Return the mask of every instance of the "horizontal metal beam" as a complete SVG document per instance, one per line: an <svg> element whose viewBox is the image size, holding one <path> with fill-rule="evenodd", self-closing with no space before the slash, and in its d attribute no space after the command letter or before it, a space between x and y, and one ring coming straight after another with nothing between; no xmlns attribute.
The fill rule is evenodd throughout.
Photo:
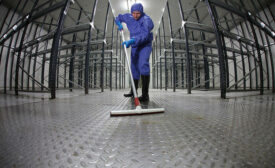
<svg viewBox="0 0 275 168"><path fill-rule="evenodd" d="M192 61L202 61L203 63L204 59L202 58L192 58ZM219 61L216 59L210 60L212 59L208 59L208 62L218 63ZM175 59L184 60L186 60L186 57L175 57ZM165 59L166 58L163 56L161 56L157 58L161 59ZM166 59L172 59L172 57L167 57Z"/></svg>
<svg viewBox="0 0 275 168"><path fill-rule="evenodd" d="M200 45L204 45L206 47L210 48L217 49L217 45L210 43L209 43L205 41L194 41L190 40L188 41L190 45L195 45L193 46ZM235 53L247 55L247 52L243 51L241 52L240 50L229 47L226 47L226 51L235 52ZM174 43L185 44L186 40L184 39L171 39L171 43L173 41Z"/></svg>
<svg viewBox="0 0 275 168"><path fill-rule="evenodd" d="M72 57L72 54L67 54L63 55L59 55L58 57L59 59L64 58L68 58ZM91 51L90 54L102 54L102 50L94 50L96 51ZM86 52L82 53L77 53L74 55L75 57L80 56L85 56L86 54ZM104 54L111 54L113 51L114 50L104 50ZM51 59L49 58L44 59L47 61Z"/></svg>
<svg viewBox="0 0 275 168"><path fill-rule="evenodd" d="M210 33L214 33L214 31L212 27L202 24L193 22L186 22L185 25L185 27L189 29L201 31Z"/></svg>
<svg viewBox="0 0 275 168"><path fill-rule="evenodd" d="M23 45L22 50L33 45L37 44L50 39L54 37L54 35L55 31L53 31L45 35L38 37L35 39L28 42ZM75 33L81 31L85 31L89 29L90 23L85 23L87 24L83 24L75 26L64 28L62 32L62 35L73 33ZM17 51L17 49L14 50Z"/></svg>
<svg viewBox="0 0 275 168"><path fill-rule="evenodd" d="M215 57L218 58L219 57L218 54L208 53L203 54L202 52L192 51L191 51L188 53L199 55L203 55L211 57ZM186 53L186 51L181 49L182 50L174 50L175 53ZM172 53L172 50L170 49L164 49L164 52L168 53ZM233 57L228 57L228 59L233 59Z"/></svg>
<svg viewBox="0 0 275 168"><path fill-rule="evenodd" d="M189 44L192 45L196 46L197 45L204 45L204 46L209 48L218 49L217 46L217 45L210 43L209 43L205 41L196 41L188 40ZM249 53L248 52L239 50L234 48L228 47L226 47L226 51L228 51L240 54L249 55ZM171 43L173 41L174 43L185 44L186 40L184 39L171 39ZM264 49L262 46L261 49ZM250 41L249 44L250 45L251 45ZM241 41L243 42L242 39Z"/></svg>
<svg viewBox="0 0 275 168"><path fill-rule="evenodd" d="M229 11L240 16L241 17L248 20L249 21L253 24L257 26L258 28L262 30L272 38L273 38L274 41L275 39L275 31L273 30L269 27L268 27L269 29L266 28L266 26L262 26L262 24L257 21L253 18L251 17L251 13L243 13L239 10L238 10L231 6L222 2L223 1L217 0L209 0L210 3L220 7Z"/></svg>
<svg viewBox="0 0 275 168"><path fill-rule="evenodd" d="M29 18L29 14L28 14L18 21L17 22L16 24L12 26L11 27L8 31L1 36L0 41L0 45L1 45L8 39L17 32L19 31L29 23L36 19L37 19L42 16L46 14L62 7L65 3L65 1L62 1L58 3L50 7L49 7L44 10L38 12ZM16 25L18 23L22 21L23 20L24 20L20 25Z"/></svg>

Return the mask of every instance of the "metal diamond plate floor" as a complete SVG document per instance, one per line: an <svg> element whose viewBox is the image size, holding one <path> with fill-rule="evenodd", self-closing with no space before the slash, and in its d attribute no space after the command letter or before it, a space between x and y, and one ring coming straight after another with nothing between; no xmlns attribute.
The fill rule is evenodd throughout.
<svg viewBox="0 0 275 168"><path fill-rule="evenodd" d="M228 94L229 99L223 100L219 98L220 91L194 91L192 95L187 95L185 91L168 91L150 90L151 101L144 108L162 107L166 109L165 113L138 116L110 117L110 110L129 109L134 108L131 99L122 96L125 91L107 91L103 93L92 90L88 96L83 95L82 91L70 93L66 91L59 91L55 100L49 100L44 94L33 96L0 95L0 168L94 168L110 167L115 168L164 168L186 167L203 168L207 167L216 168L237 168L241 167L252 168L264 167L269 168L275 167L275 95L267 94L262 96L255 92L251 94L237 93Z"/></svg>

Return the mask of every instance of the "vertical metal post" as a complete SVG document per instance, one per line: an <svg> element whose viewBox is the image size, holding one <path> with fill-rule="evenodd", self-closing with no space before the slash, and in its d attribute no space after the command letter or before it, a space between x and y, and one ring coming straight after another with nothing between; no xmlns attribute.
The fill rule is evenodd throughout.
<svg viewBox="0 0 275 168"><path fill-rule="evenodd" d="M182 88L184 88L184 59L181 59L181 66L182 70L181 68L182 74L181 72L182 78Z"/></svg>
<svg viewBox="0 0 275 168"><path fill-rule="evenodd" d="M7 18L9 15L11 8L8 8L8 10L3 20L2 25L0 29L0 35L2 32L2 30L6 22ZM1 46L0 57L0 64L1 66L2 55L4 47L5 46Z"/></svg>
<svg viewBox="0 0 275 168"><path fill-rule="evenodd" d="M233 58L234 72L235 86L236 91L237 89L237 85L238 87L237 82L238 81L237 74L237 69L236 58L236 54L233 50L232 55L233 53ZM224 17L228 32L229 30L230 32L230 28L228 23L227 18L225 15ZM232 48L234 49L235 48L234 45L233 41L234 40L230 39L231 47ZM234 20L234 24L237 29L237 24L236 26L235 22ZM250 86L252 86L251 83ZM228 80L229 82L229 77ZM232 16L232 13L231 14ZM238 30L237 31L238 33Z"/></svg>
<svg viewBox="0 0 275 168"><path fill-rule="evenodd" d="M189 50L189 40L188 38L189 34L189 30L186 26L185 24L184 26L185 36L186 52L186 65L187 81L187 93L190 94L191 94L191 71L192 73L191 66L191 62Z"/></svg>
<svg viewBox="0 0 275 168"><path fill-rule="evenodd" d="M213 56L211 59L212 63L211 61L212 71L212 87L214 90L215 86L215 69L213 61ZM210 53L213 54L213 51L211 47L210 49Z"/></svg>
<svg viewBox="0 0 275 168"><path fill-rule="evenodd" d="M119 89L123 88L121 86L122 82L121 84L122 69L122 40L120 36L120 43L119 41L120 47L120 52L119 59L120 63L119 70L120 74L119 72Z"/></svg>
<svg viewBox="0 0 275 168"><path fill-rule="evenodd" d="M111 52L110 59L110 70L109 81L110 79L109 83L110 87L110 91L112 91L112 78L113 70L112 72L113 68L113 65L112 67L113 63L113 52ZM111 48L113 51L114 36L113 38L114 29L114 25L115 21L113 17L112 28L112 33L111 42L112 40L111 44Z"/></svg>
<svg viewBox="0 0 275 168"><path fill-rule="evenodd" d="M67 63L65 63L64 66L64 88L68 87L67 86L67 79L66 81L67 75ZM69 52L69 51L67 48L66 52L66 56Z"/></svg>
<svg viewBox="0 0 275 168"><path fill-rule="evenodd" d="M72 41L73 45L71 49L71 56L69 66L69 88L71 92L72 90L72 89L74 86L74 63L76 48L75 44L77 35L77 33L74 33L73 36ZM82 13L82 7L79 13L78 18L76 25L79 25L80 20Z"/></svg>
<svg viewBox="0 0 275 168"><path fill-rule="evenodd" d="M165 29L164 22L164 18L162 17L163 32L164 37L164 55L165 63L164 61L165 67L165 71L164 69L165 73L165 90L167 90L168 84L168 76L167 61L167 52L165 50L166 50L165 35Z"/></svg>
<svg viewBox="0 0 275 168"><path fill-rule="evenodd" d="M35 48L36 48L34 55L33 65L32 69L33 67L32 72L33 79L32 82L32 89L34 92L35 88L35 79L34 81L35 77L36 68L37 58L36 54L38 50L38 48L39 42ZM36 35L37 34L37 31L39 26L37 24L37 27L35 33ZM33 56L31 55L30 55L31 56L30 58L31 60ZM35 40L36 36L35 34L34 37ZM41 30L38 35L39 37L39 35L41 32ZM31 52L32 54L32 49Z"/></svg>
<svg viewBox="0 0 275 168"><path fill-rule="evenodd" d="M102 45L102 51L101 58L102 56L101 65L101 75L100 80L101 92L105 91L104 90L104 61L105 57L104 56L104 52L105 42L103 42ZM107 11L105 19L105 23L103 35L105 41L106 36L105 38L106 33L108 20L109 11L109 7L110 5L108 0Z"/></svg>
<svg viewBox="0 0 275 168"><path fill-rule="evenodd" d="M184 13L182 8L182 4L181 0L178 0L178 6L179 4L180 13L182 22L183 24L185 20L184 16ZM183 63L184 59L182 59L182 86L184 89L184 64ZM187 57L185 60L186 64L186 68L188 63L187 62ZM191 89L189 94L189 90L188 93L189 95L191 93ZM186 53L186 58L187 56L187 51ZM187 81L188 79L188 74L187 76ZM188 30L186 30L187 32L188 35ZM184 27L182 28L185 28L185 24ZM187 71L186 72L187 74Z"/></svg>
<svg viewBox="0 0 275 168"><path fill-rule="evenodd" d="M269 72L268 59L266 50L264 50L266 65L266 72L267 86L268 91L270 88ZM262 32L259 28L258 30L258 34L260 35L261 42L262 40L262 44L264 47L264 41ZM253 0L251 0L252 4L256 10L256 6ZM265 13L264 9L263 8L263 13ZM261 6L260 2L259 5ZM241 0L242 4L243 4L243 3Z"/></svg>
<svg viewBox="0 0 275 168"><path fill-rule="evenodd" d="M24 52L23 59L20 61L23 61L22 65L21 78L21 90L23 90L24 84L24 73L23 69L25 69L25 63L26 61L25 60L27 56L29 53L26 51L28 51L26 47L24 50ZM32 23L31 22L29 30L27 34L30 34L32 30L34 24ZM28 77L27 79L29 79Z"/></svg>
<svg viewBox="0 0 275 168"><path fill-rule="evenodd" d="M206 81L205 85L205 89L209 89L210 85L210 83L209 78L210 80L209 73L209 63L207 58L205 54L206 54L206 50L204 45L202 45L202 49L203 57L204 65L205 81ZM205 39L205 35L202 31L201 34L201 38L203 42Z"/></svg>
<svg viewBox="0 0 275 168"><path fill-rule="evenodd" d="M159 34L160 48L159 46L160 50L160 54L159 58L161 58L159 60L160 64L159 62L160 66L159 64L160 74L160 89L162 89L162 67L161 62L162 58L160 57L162 57L161 52L162 45L161 44L161 34L160 36L161 27L159 27Z"/></svg>
<svg viewBox="0 0 275 168"><path fill-rule="evenodd" d="M173 82L173 92L177 91L176 90L176 72L175 68L176 70L175 57L175 52L174 54L175 46L173 40L172 43L172 62L173 60L172 64L172 68L173 72L172 70L173 74L172 72L173 79L172 84Z"/></svg>
<svg viewBox="0 0 275 168"><path fill-rule="evenodd" d="M29 23L30 23L30 20L32 16L32 14L38 2L38 0L36 0L33 5L31 11L28 16L30 17L25 18L26 20L26 24L23 31L21 38L21 40L19 46L17 60L16 65L15 80L15 95L18 95L18 91L19 77L19 69L21 58L20 59L22 50L24 40L26 33L27 28Z"/></svg>
<svg viewBox="0 0 275 168"><path fill-rule="evenodd" d="M275 72L274 65L273 56L272 51L270 46L268 46L269 48L270 59L271 63L272 75L272 92L275 93L275 77L274 70ZM269 5L268 7L267 7L267 8L273 20L275 20L275 17L272 12ZM265 34L267 42L267 44L270 44L269 37L268 38L267 34ZM271 23L267 17L266 15L267 20L269 25L271 25ZM275 42L275 41L273 38L273 42ZM263 10L264 12L265 14L265 10Z"/></svg>
<svg viewBox="0 0 275 168"><path fill-rule="evenodd" d="M248 17L249 23L250 21L250 25L252 32L252 33L254 37L257 51L258 58L258 62L260 70L260 94L262 95L264 91L263 88L264 90L263 86L264 87L263 70L262 61L260 49L259 45L258 40L254 26L251 21L250 17Z"/></svg>
<svg viewBox="0 0 275 168"><path fill-rule="evenodd" d="M84 70L83 72L84 64L84 56L85 58L84 54L82 57L81 55L81 59L78 75L78 84L81 86L83 86L83 74ZM87 33L86 31L83 36L83 38L82 42L85 42L86 41L86 37Z"/></svg>
<svg viewBox="0 0 275 168"><path fill-rule="evenodd" d="M44 24L46 20L47 16L44 16L42 26L41 24L40 30L38 36L39 37L40 36L43 29L44 28ZM35 63L36 65L36 60L38 56L37 54L39 49L39 43L38 41L36 45L35 56ZM36 73L36 66L33 66L33 78L35 79ZM32 83L33 87L33 90L35 90L35 86L34 88L35 84L35 80L34 80L33 81L33 85ZM44 88L42 84L41 86L41 91L42 89L43 88ZM50 4L51 7L52 3L52 1Z"/></svg>
<svg viewBox="0 0 275 168"><path fill-rule="evenodd" d="M93 23L94 19L94 16L96 11L96 7L98 0L95 0L94 2L93 9L90 22L90 27L88 31L87 46L85 58L85 67L84 82L85 94L88 94L89 82L89 72L90 68L89 67L90 56L91 44L90 46L91 40L91 36L93 35L91 35L94 22Z"/></svg>
<svg viewBox="0 0 275 168"><path fill-rule="evenodd" d="M229 87L229 70L228 59L226 45L224 36L221 32L221 36L223 45L223 50L225 59L225 63L226 77L226 87Z"/></svg>
<svg viewBox="0 0 275 168"><path fill-rule="evenodd" d="M42 63L41 78L41 84L44 85L45 68L46 58L46 53L43 54ZM51 18L50 25L48 31L49 34L50 32L52 27L53 19L54 18ZM48 46L48 41L49 41L48 39L45 43L44 51L45 50L46 50ZM44 90L44 88L45 87L41 86L41 90ZM66 69L66 64L65 67L64 69Z"/></svg>
<svg viewBox="0 0 275 168"><path fill-rule="evenodd" d="M153 82L154 80L153 88L157 88L157 80L158 76L157 72L158 72L157 68L158 68L157 64L158 52L158 37L156 34L155 49L155 57L153 67L154 65L154 72L155 76L154 74L154 78Z"/></svg>
<svg viewBox="0 0 275 168"><path fill-rule="evenodd" d="M29 58L28 62L27 77L27 90L31 89L30 88L30 73L31 65L33 54L33 50L34 46L33 45L30 47L29 56L28 54ZM36 25L33 35L32 40L34 40L38 29L38 25ZM32 31L33 30L29 30L29 36L30 34ZM27 52L27 47L26 50ZM23 74L23 69L22 72Z"/></svg>
<svg viewBox="0 0 275 168"><path fill-rule="evenodd" d="M192 79L191 77L192 83L192 87L195 86L196 86L198 82L197 77L198 79L198 73L197 64L196 57L197 59L197 54L194 54L195 62L194 60L195 64L195 80L194 79L193 68L194 70L193 62L193 58L191 54L191 64L192 74L191 72L192 75ZM192 40L195 41L194 35L194 31L192 31ZM197 50L196 46L194 46L194 49ZM195 81L195 85L194 84Z"/></svg>
<svg viewBox="0 0 275 168"><path fill-rule="evenodd" d="M272 92L275 93L275 82L274 69L273 56L271 48L269 44L270 44L269 37L268 38L267 34L265 34L265 37L267 44L270 57L269 56L270 60L271 69L272 79ZM271 23L264 8L260 2L261 1L257 0L258 4L260 5L261 9L262 10L264 14L268 24L271 25ZM254 5L253 0L252 1L252 2L254 6L254 8L256 8L255 3ZM264 44L263 37L260 37L262 38L262 41ZM266 55L266 62L267 60L267 53ZM274 41L275 43L275 40L273 40ZM273 18L274 20L274 17ZM268 62L267 63L268 65ZM268 83L269 85L269 82Z"/></svg>
<svg viewBox="0 0 275 168"><path fill-rule="evenodd" d="M152 65L151 63L152 67L152 85L153 89L155 85L155 65L154 67L155 63L154 65L155 61L155 50L156 52L155 47L155 41L153 41L153 45L152 49L153 47L152 52Z"/></svg>
<svg viewBox="0 0 275 168"><path fill-rule="evenodd" d="M117 31L116 36L116 66L115 79L116 83L115 84L116 90L118 87L117 88L118 85L118 42L119 40L118 39L119 35L118 37L118 32L119 32L117 28L116 33Z"/></svg>
<svg viewBox="0 0 275 168"><path fill-rule="evenodd" d="M242 68L243 72L243 85L245 91L246 89L246 80L245 76L246 74L245 67L244 56L243 49L241 41L239 41L239 43L241 54L242 64L243 70Z"/></svg>
<svg viewBox="0 0 275 168"><path fill-rule="evenodd" d="M243 78L245 75L246 73L245 68L244 55L243 57L244 53L243 50L242 43L239 41L241 53L242 60L243 72ZM250 58L248 54L247 57L248 59L249 73L251 70ZM244 29L242 24L240 24L241 29L244 37L246 37ZM246 79L244 78L244 90L246 90ZM247 23L245 20L244 24L245 23L247 30L247 32L249 32ZM252 81L251 79L252 77L250 72L250 86L252 85ZM246 50L249 51L248 46L246 43Z"/></svg>
<svg viewBox="0 0 275 168"><path fill-rule="evenodd" d="M259 87L258 84L258 74L257 69L258 59L257 61L254 47L252 47L253 55L255 56L254 59L255 75L255 76L256 81L255 79L256 86L257 91Z"/></svg>
<svg viewBox="0 0 275 168"><path fill-rule="evenodd" d="M219 59L220 79L221 97L221 98L225 99L226 97L226 79L225 60L224 56L222 43L221 38L221 34L218 25L217 20L217 16L214 12L212 5L210 4L208 0L205 0L206 4L208 8L208 11L210 15L213 26L215 33L216 37L216 41L218 49Z"/></svg>
<svg viewBox="0 0 275 168"><path fill-rule="evenodd" d="M206 54L205 47L205 45L203 44L201 45L202 47L203 60L204 64L204 78L206 82L205 83L205 89L209 89L209 63L207 58L205 54ZM199 10L195 9L196 19L197 17L198 23L201 23L199 16L198 11ZM205 34L204 32L200 32L201 40L204 41L205 39Z"/></svg>
<svg viewBox="0 0 275 168"><path fill-rule="evenodd" d="M174 44L175 45L173 41L173 34L172 29L173 31L172 26L172 21L170 13L169 3L167 0L167 7L168 17L169 23L170 37L172 40L172 45L171 43L172 47L171 45L172 49L172 77L171 75L172 82L173 92L177 91L176 90L176 72L175 68L176 69L175 59L174 46L175 48Z"/></svg>
<svg viewBox="0 0 275 168"><path fill-rule="evenodd" d="M5 64L4 79L4 91L5 95L7 93L6 89L7 91L7 80L8 66L10 54L10 51L13 39L14 36L12 35L10 38L9 44L6 57Z"/></svg>
<svg viewBox="0 0 275 168"><path fill-rule="evenodd" d="M51 93L51 97L53 100L56 96L56 75L57 59L60 42L63 28L63 24L70 4L70 0L66 0L66 2L63 8L60 13L59 18L58 25L53 39L51 52L49 70L49 86Z"/></svg>
<svg viewBox="0 0 275 168"><path fill-rule="evenodd" d="M9 57L11 51L10 50L12 45L13 39L14 36L11 36L10 39L7 52L5 63L4 81L4 92L6 95L7 91L7 77L8 67L9 59L10 55ZM21 2L21 0L17 3L15 10L14 8L14 10L10 19L7 27L6 30L10 28L10 26L13 21L15 14L16 13L19 6ZM2 25L0 33L1 33L2 29L5 24L5 22L9 14L10 9L9 9L5 18ZM0 56L0 65L1 63L1 59L4 48L4 44L1 49ZM20 32L18 32L14 46L16 46L17 41L19 33ZM11 67L12 67L14 55L16 53L11 54L13 55L12 58L12 62Z"/></svg>
<svg viewBox="0 0 275 168"><path fill-rule="evenodd" d="M194 80L193 69L193 57L192 53L189 52L189 54L190 58L189 56L190 62L190 69L191 83L191 87L195 86L194 85L194 81L193 78ZM192 40L194 40L194 31L191 31ZM189 50L190 52L190 49Z"/></svg>
<svg viewBox="0 0 275 168"><path fill-rule="evenodd" d="M239 89L238 88L238 83L237 85L238 78L237 67L236 58L236 54L237 53L233 52L233 59L234 69L235 79L234 77L235 81L235 90Z"/></svg>
<svg viewBox="0 0 275 168"><path fill-rule="evenodd" d="M81 60L79 64L80 64L78 74L78 85L83 86L83 75L84 61L84 56L85 55L81 56ZM82 42L85 42L86 40L87 31L86 33L85 31ZM83 50L83 47L82 48Z"/></svg>
<svg viewBox="0 0 275 168"><path fill-rule="evenodd" d="M125 88L125 85L126 81L125 83L126 79L125 81L126 76L126 72L125 68L126 68L125 62L127 61L125 61L126 55L125 54L127 53L123 52L124 54L122 62L123 62L122 76L122 88Z"/></svg>
<svg viewBox="0 0 275 168"><path fill-rule="evenodd" d="M221 46L224 48L222 48L224 56L224 65L225 72L226 78L225 76L226 82L226 86L225 90L228 86L229 88L229 68L228 64L227 51L225 41L224 36L222 32L218 30L218 31L220 35L221 41ZM215 6L211 6L213 11L213 12L217 25L219 24L218 21L218 16L217 11Z"/></svg>
<svg viewBox="0 0 275 168"><path fill-rule="evenodd" d="M56 88L59 88L59 68L60 62L60 58L57 58L57 66L56 79ZM59 50L59 56L60 54L61 50L60 52Z"/></svg>

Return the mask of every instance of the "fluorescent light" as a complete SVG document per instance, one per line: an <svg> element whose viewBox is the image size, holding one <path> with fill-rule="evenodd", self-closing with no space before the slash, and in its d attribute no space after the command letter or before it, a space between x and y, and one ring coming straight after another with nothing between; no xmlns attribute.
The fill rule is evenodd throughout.
<svg viewBox="0 0 275 168"><path fill-rule="evenodd" d="M262 22L260 23L262 28L266 27L264 26L266 25Z"/></svg>
<svg viewBox="0 0 275 168"><path fill-rule="evenodd" d="M17 25L14 25L13 28L14 32L17 28Z"/></svg>
<svg viewBox="0 0 275 168"><path fill-rule="evenodd" d="M182 21L182 26L183 28L186 23L183 19Z"/></svg>
<svg viewBox="0 0 275 168"><path fill-rule="evenodd" d="M94 23L92 22L90 22L91 27L94 29L95 27L94 28Z"/></svg>

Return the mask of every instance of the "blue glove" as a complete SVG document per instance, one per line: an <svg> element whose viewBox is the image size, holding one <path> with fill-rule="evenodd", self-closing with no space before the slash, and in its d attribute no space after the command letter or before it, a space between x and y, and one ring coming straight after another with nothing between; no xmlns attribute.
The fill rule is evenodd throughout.
<svg viewBox="0 0 275 168"><path fill-rule="evenodd" d="M127 40L129 41L125 41L121 44L123 45L126 45L127 49L128 47L129 49L130 45L135 44L135 39L131 38L133 39Z"/></svg>
<svg viewBox="0 0 275 168"><path fill-rule="evenodd" d="M116 20L115 21L116 25L117 23L118 29L119 31L123 30L123 27L120 21Z"/></svg>

